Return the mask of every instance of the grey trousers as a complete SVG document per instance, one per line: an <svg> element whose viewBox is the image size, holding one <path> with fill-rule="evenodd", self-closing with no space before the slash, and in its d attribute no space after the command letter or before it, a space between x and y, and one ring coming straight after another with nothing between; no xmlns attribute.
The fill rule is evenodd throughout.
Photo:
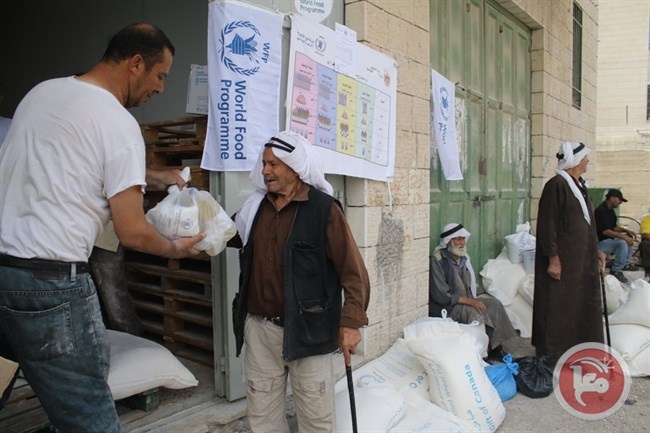
<svg viewBox="0 0 650 433"><path fill-rule="evenodd" d="M290 378L293 399L296 405L296 414L299 431L305 433L333 433L335 424L334 401L334 381L331 354L312 356L288 362L282 358L283 328L261 317L249 315L246 320L245 329L245 352L244 365L247 388L247 413L251 429L255 433L290 433L285 413L287 378Z"/></svg>

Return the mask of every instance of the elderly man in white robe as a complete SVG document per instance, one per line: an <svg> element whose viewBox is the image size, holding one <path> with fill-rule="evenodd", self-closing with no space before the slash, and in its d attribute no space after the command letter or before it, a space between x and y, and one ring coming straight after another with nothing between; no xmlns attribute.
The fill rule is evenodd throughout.
<svg viewBox="0 0 650 433"><path fill-rule="evenodd" d="M429 317L442 317L442 310L447 310L447 316L458 322L467 324L476 321L485 325L485 329L489 339L489 346L488 357L501 358L506 354L502 344L517 335L501 302L486 293L477 296L476 279L466 248L470 233L460 224L452 223L445 226L440 236L441 240L430 260L429 295Z"/></svg>

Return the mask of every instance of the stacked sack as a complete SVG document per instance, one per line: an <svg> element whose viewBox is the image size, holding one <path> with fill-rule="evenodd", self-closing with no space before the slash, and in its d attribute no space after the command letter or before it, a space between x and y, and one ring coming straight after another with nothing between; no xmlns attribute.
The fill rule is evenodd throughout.
<svg viewBox="0 0 650 433"><path fill-rule="evenodd" d="M370 432L411 433L427 431L472 432L491 432L496 430L505 418L505 409L496 390L486 375L481 355L487 351L488 338L482 326L476 322L469 325L459 324L448 318L421 318L404 329L404 339L398 339L388 351L353 372L354 391L357 411L358 432ZM346 377L336 383L336 432L352 432L349 396Z"/></svg>
<svg viewBox="0 0 650 433"><path fill-rule="evenodd" d="M609 275L605 277L606 296L609 318L611 345L622 357L627 363L631 376L650 376L650 284L642 279L635 280L631 285L628 293L613 276Z"/></svg>
<svg viewBox="0 0 650 433"><path fill-rule="evenodd" d="M528 273L524 266L524 260L530 261L531 253L533 258L536 240L529 232L530 225L527 223L517 226L517 232L505 237L506 244L499 255L494 259L490 259L479 273L483 279L483 286L488 293L500 301L504 306L513 327L519 331L521 337L530 338L532 331L532 313L534 282L534 263L528 263Z"/></svg>

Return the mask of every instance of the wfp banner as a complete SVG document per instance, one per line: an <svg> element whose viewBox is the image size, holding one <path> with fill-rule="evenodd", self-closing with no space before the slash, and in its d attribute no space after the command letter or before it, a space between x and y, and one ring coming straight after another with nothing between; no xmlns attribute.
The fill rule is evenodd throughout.
<svg viewBox="0 0 650 433"><path fill-rule="evenodd" d="M439 156L444 176L448 180L462 180L463 178L460 167L459 148L456 136L455 107L455 87L453 83L432 69L432 111L431 128L432 132L431 149L431 155L434 159L436 154Z"/></svg>
<svg viewBox="0 0 650 433"><path fill-rule="evenodd" d="M279 130L279 105L283 15L236 1L214 1L209 4L208 31L208 72L209 104L207 133L201 168L214 171L250 171L257 160L262 145Z"/></svg>

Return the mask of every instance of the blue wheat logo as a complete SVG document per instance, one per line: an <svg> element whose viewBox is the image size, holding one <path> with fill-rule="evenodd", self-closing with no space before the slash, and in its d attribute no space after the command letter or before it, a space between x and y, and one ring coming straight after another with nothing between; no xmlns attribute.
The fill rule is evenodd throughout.
<svg viewBox="0 0 650 433"><path fill-rule="evenodd" d="M324 38L319 36L315 41L315 47L317 51L321 52L321 53L325 51L326 47L326 43L324 39Z"/></svg>
<svg viewBox="0 0 650 433"><path fill-rule="evenodd" d="M439 92L440 98L440 112L442 116L445 121L448 121L450 104L449 97L449 95L446 88L442 87L441 87Z"/></svg>
<svg viewBox="0 0 650 433"><path fill-rule="evenodd" d="M259 59L258 42L254 39L261 36L259 30L249 21L234 21L226 25L222 30L219 41L221 46L220 51L220 57L223 64L232 71L241 75L247 76L251 76L258 72L260 60ZM265 62L268 56L269 43L264 43L264 54L262 60ZM236 62L226 55L236 56ZM246 67L240 66L243 62ZM234 36L230 34L234 32Z"/></svg>

